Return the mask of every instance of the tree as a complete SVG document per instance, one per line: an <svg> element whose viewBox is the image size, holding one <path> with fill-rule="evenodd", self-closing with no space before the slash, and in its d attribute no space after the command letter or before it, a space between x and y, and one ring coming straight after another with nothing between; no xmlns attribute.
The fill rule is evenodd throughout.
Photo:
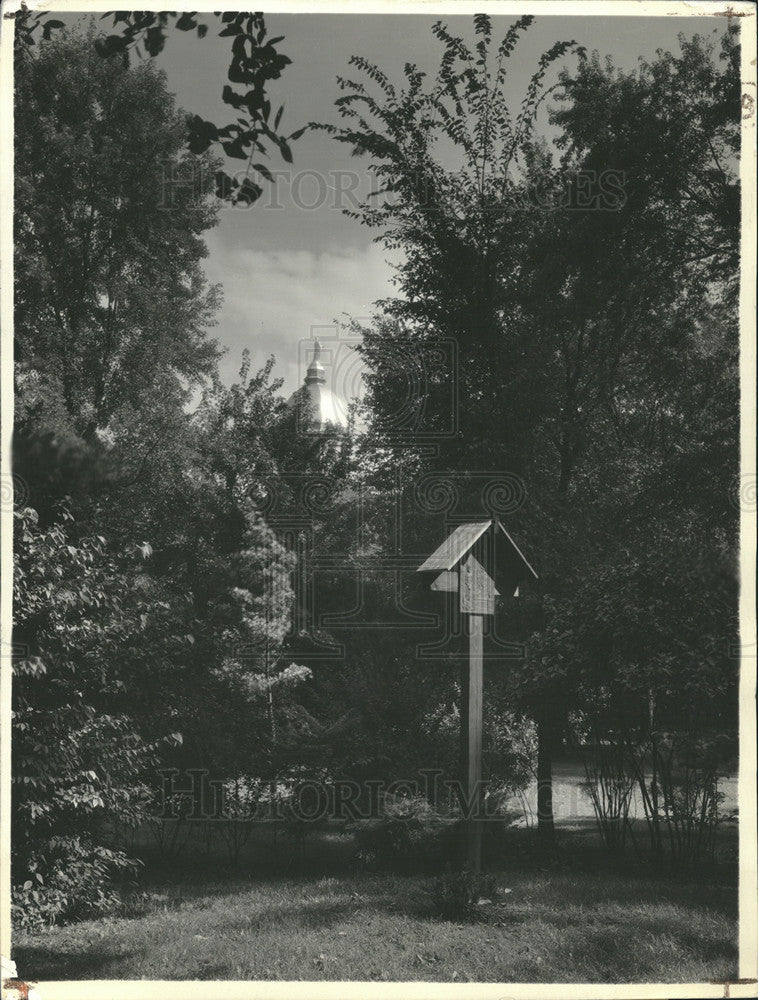
<svg viewBox="0 0 758 1000"><path fill-rule="evenodd" d="M393 195L384 206L364 205L358 218L381 229L379 238L406 253L397 275L403 297L383 301L379 318L364 334L364 353L369 365L368 409L375 421L366 443L379 465L397 463L410 481L429 465L413 448L398 461L377 428L388 425L403 393L404 356L437 336L455 338L459 349L460 436L438 444L440 469L509 471L520 476L530 503L509 517L540 567L542 605L522 627L539 635L550 631L556 597L574 606L578 582L605 555L593 542L597 492L633 458L635 470L649 462L663 477L678 448L690 455L674 459L690 468L701 460L704 435L713 460L716 440L735 452L734 396L731 386L713 423L688 425L693 413L687 394L710 397L711 358L701 342L713 338L717 314L725 324L715 338L717 355L731 366L736 344L734 302L737 225L738 64L735 28L722 42L722 67L715 65L707 43L682 40L681 58L662 53L636 76L616 73L578 50L579 68L560 75L561 108L553 114L565 154L557 167L549 147L534 136L546 70L572 46L561 42L543 56L513 122L507 113L506 68L516 40L531 19L516 21L493 56L489 19L476 17L474 50L438 24L434 31L445 47L439 72L430 89L414 66L406 66L406 87L398 90L378 68L356 57L351 61L372 80L378 98L364 84L342 79L338 109L349 125L325 128L371 161L383 192ZM536 650L513 674L514 687L539 722L540 819L550 831L551 736L561 731L575 686L568 663L553 643L549 656ZM432 418L441 414L443 375L424 399ZM449 166L451 145L461 166Z"/></svg>
<svg viewBox="0 0 758 1000"><path fill-rule="evenodd" d="M134 687L144 682L160 655L140 621L147 609L144 590L139 584L141 554L134 550L118 561L108 552L103 537L76 538L71 529L74 516L64 508L56 525L42 529L35 512L27 507L15 515L13 715L14 737L13 813L14 837L13 877L15 917L22 921L54 921L95 912L106 903L109 884L115 876L136 867L122 852L109 850L103 839L107 824L135 826L143 819L148 800L147 773L156 760L157 740L145 740L126 711Z"/></svg>
<svg viewBox="0 0 758 1000"><path fill-rule="evenodd" d="M541 104L547 95L546 76L552 64L576 46L574 42L559 42L541 56L517 112L512 114L509 68L517 43L534 19L526 15L514 23L496 47L487 14L474 17L476 43L473 51L439 21L432 30L444 49L436 79L427 86L424 73L408 64L403 89L396 88L379 68L356 56L350 60L380 91L375 97L364 83L338 77L343 94L335 103L347 126L319 125L358 155L369 155L378 181L377 201L367 200L356 216L365 224L377 228L385 247L403 250L404 260L398 269L397 283L402 296L382 303L383 313L398 324L394 338L388 329L366 337L363 352L369 363L369 404L377 413L391 414L396 401L392 385L405 361L397 341L452 337L459 347L458 379L461 397L470 401L459 413L469 462L521 472L527 462L533 385L525 386L521 371L541 368L543 346L519 324L520 265L531 223L525 188L531 169L534 129ZM442 443L441 465L445 462L447 445Z"/></svg>
<svg viewBox="0 0 758 1000"><path fill-rule="evenodd" d="M738 419L736 376L739 231L739 67L737 31L731 26L721 40L719 65L710 42L680 38L681 56L662 53L635 74L616 73L609 63L603 68L597 55L561 76L560 105L551 118L562 129L558 143L565 151L558 170L545 163L541 190L550 206L576 205L579 182L596 196L603 191L603 176L623 185L614 204L586 202L593 211L549 211L535 228L528 264L528 306L536 328L551 331L557 347L548 371L557 391L543 423L558 457L560 508L543 504L543 511L562 527L563 541L553 545L551 591L573 608L584 593L590 543L602 575L608 549L617 554L615 572L634 576L638 558L656 565L660 546L681 580L698 589L672 526L688 536L683 508L706 507L715 532L705 547L716 566L734 543L736 520L728 502L731 472L737 461ZM704 655L728 702L735 679L728 669L723 633L731 626L702 615L717 632L709 637L722 651L710 662L705 635L699 651L683 636L668 635L669 654L686 671L688 658ZM576 690L569 658L552 643L552 655L540 661L562 700L566 690ZM630 539L621 527L634 504L643 523ZM601 547L588 541L602 523L609 526ZM648 606L641 589L633 605L640 614ZM664 606L678 622L673 591ZM645 658L626 650L640 672ZM624 503L612 497L614 489L623 488ZM620 534L626 543L619 549L612 539ZM557 622L554 637L567 634ZM606 503L593 500L599 489Z"/></svg>
<svg viewBox="0 0 758 1000"><path fill-rule="evenodd" d="M624 205L606 221L612 227L617 257L627 256L642 280L664 284L683 274L694 293L704 285L722 287L724 299L730 300L736 289L739 270L740 197L738 167L740 148L740 51L738 26L730 24L716 45L712 38L679 36L680 53L676 55L659 50L653 63L641 62L637 72L616 71L609 59L602 65L596 52L571 75L564 71L552 120L562 131L563 163L586 170L607 171L612 163L623 171ZM649 250L647 260L642 259L642 248Z"/></svg>
<svg viewBox="0 0 758 1000"><path fill-rule="evenodd" d="M534 211L529 198L531 181L541 164L534 134L539 109L549 91L545 81L552 64L576 47L574 42L559 42L542 55L515 114L508 71L517 42L534 18L519 18L496 47L488 15L477 15L474 21L476 41L473 50L439 21L432 30L444 47L438 74L430 87L415 66L405 66L406 86L398 91L380 69L357 57L351 61L379 87L378 99L361 83L340 79L345 95L336 102L340 113L350 123L344 127L326 126L337 140L350 144L356 154L368 153L387 202L377 208L366 204L359 216L364 223L382 228L378 238L406 254L398 270L398 286L404 296L381 303L384 319L364 332L363 351L369 366L367 404L376 426L390 426L408 359L417 346L442 338L455 340L458 350L457 370L431 380L425 406L429 426L444 425L445 382L455 377L460 401L458 436L438 443L437 467L460 473L466 510L476 509L480 483L468 471L528 476L533 470L550 385L544 375L554 347L548 338L537 336L522 302L523 267L532 235ZM431 466L410 448L399 461L390 449L384 453L403 470L401 490L411 496L413 479ZM369 432L368 449L383 453L382 435ZM437 543L428 536L420 545L422 551ZM543 722L540 731L543 739L550 726ZM547 813L542 802L541 826Z"/></svg>
<svg viewBox="0 0 758 1000"><path fill-rule="evenodd" d="M143 819L160 763L198 764L223 780L269 764L274 724L283 725L306 671L280 659L290 619L292 559L248 500L273 465L266 433L253 448L258 420L268 423L282 408L268 369L228 391L217 385L217 345L206 336L217 294L202 280L203 234L216 215L204 192L171 191L172 203L162 206L164 173L205 161L182 152L187 130L161 75L146 63L133 68L94 53L94 37L62 34L24 63L17 118L19 161L17 212L17 402L14 470L26 479L28 502L17 511L14 718L18 773L14 804L17 916L54 921L109 905L108 879L132 863L110 845L114 828ZM208 388L198 412L187 412L193 390ZM72 875L53 875L69 864Z"/></svg>
<svg viewBox="0 0 758 1000"><path fill-rule="evenodd" d="M234 204L252 205L262 193L262 188L256 179L272 181L272 175L264 163L254 162L253 155L267 156L267 142L277 147L287 163L293 162L289 143L303 133L301 129L287 137L278 132L284 109L280 107L271 120L271 104L266 95L266 86L271 79L278 79L291 60L275 48L283 37L268 39L264 16L261 12L221 12L213 14L222 24L219 36L231 39L231 56L228 74L229 82L247 86L243 93L226 84L222 91L222 100L236 111L236 120L222 127L194 115L188 121L187 147L193 154L203 154L213 145L220 147L228 157L248 161L243 176L229 174L218 166L213 177L217 196ZM154 57L164 49L171 26L181 31L196 31L198 38L206 37L209 23L195 12L116 11L103 13L100 20L111 19L114 32L96 40L96 49L102 57L119 56L126 67L132 54ZM48 41L64 22L22 8L16 15L14 42L17 66L29 59L37 38Z"/></svg>
<svg viewBox="0 0 758 1000"><path fill-rule="evenodd" d="M44 43L36 57L19 64L15 125L16 152L16 356L22 372L34 371L39 393L51 399L44 409L65 408L74 432L88 441L107 428L119 410L139 409L158 391L185 395L213 373L219 348L205 335L218 301L218 289L207 289L200 262L207 252L200 235L215 223L215 209L203 192L171 184L177 171L196 171L203 162L182 153L186 128L161 75L148 63L129 69L116 58L103 59L94 51L94 37L63 33L57 41Z"/></svg>

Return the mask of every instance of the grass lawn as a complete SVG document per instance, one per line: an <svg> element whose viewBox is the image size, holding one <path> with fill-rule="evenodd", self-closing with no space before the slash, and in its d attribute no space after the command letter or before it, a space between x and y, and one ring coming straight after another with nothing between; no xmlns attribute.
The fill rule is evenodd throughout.
<svg viewBox="0 0 758 1000"><path fill-rule="evenodd" d="M275 878L259 870L224 878L189 866L180 880L153 872L153 900L149 911L135 918L110 918L53 928L37 936L16 936L13 956L22 976L38 980L65 979L416 980L450 982L672 982L734 979L737 975L736 878L719 867L706 876L656 878L642 867L606 865L594 852L546 866L524 857L495 874L500 886L512 890L476 924L445 922L434 917L431 876L346 873L343 863L330 875L301 871Z"/></svg>

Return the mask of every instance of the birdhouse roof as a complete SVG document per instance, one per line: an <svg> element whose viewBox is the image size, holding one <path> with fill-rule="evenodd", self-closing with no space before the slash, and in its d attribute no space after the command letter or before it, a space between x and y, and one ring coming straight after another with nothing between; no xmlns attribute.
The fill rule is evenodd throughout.
<svg viewBox="0 0 758 1000"><path fill-rule="evenodd" d="M530 575L536 580L538 575L499 520L491 520L459 524L439 547L430 555L417 571L424 572L452 570L482 536L492 527L505 538L509 553L517 561L524 576Z"/></svg>

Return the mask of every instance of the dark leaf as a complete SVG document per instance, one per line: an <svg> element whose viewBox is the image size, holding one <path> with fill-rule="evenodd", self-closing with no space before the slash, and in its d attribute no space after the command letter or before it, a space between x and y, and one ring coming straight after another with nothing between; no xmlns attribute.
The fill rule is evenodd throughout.
<svg viewBox="0 0 758 1000"><path fill-rule="evenodd" d="M246 177L235 197L235 201L250 205L257 201L263 192L263 189Z"/></svg>
<svg viewBox="0 0 758 1000"><path fill-rule="evenodd" d="M273 182L274 178L267 166L261 163L254 163L253 166L259 173L269 181Z"/></svg>
<svg viewBox="0 0 758 1000"><path fill-rule="evenodd" d="M146 49L150 56L156 56L163 50L165 43L165 35L161 27L150 27L146 33L144 43Z"/></svg>
<svg viewBox="0 0 758 1000"><path fill-rule="evenodd" d="M241 159L246 159L248 154L245 148L244 140L244 136L239 136L231 142L222 142L222 147L229 157Z"/></svg>
<svg viewBox="0 0 758 1000"><path fill-rule="evenodd" d="M232 89L227 83L223 88L222 93L222 99L224 102L237 109L243 106L246 98Z"/></svg>
<svg viewBox="0 0 758 1000"><path fill-rule="evenodd" d="M50 39L52 30L60 28L64 26L64 22L57 20L48 20L43 23L43 37L46 41Z"/></svg>

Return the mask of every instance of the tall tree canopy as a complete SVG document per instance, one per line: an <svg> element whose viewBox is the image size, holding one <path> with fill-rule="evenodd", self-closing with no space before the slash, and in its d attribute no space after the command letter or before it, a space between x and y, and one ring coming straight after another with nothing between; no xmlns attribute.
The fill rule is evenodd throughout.
<svg viewBox="0 0 758 1000"><path fill-rule="evenodd" d="M728 568L737 526L727 471L735 466L738 429L736 284L738 255L739 50L737 28L731 25L717 47L705 39L680 40L680 55L662 53L632 73L622 73L577 49L578 66L565 68L549 88L549 66L575 46L560 42L542 56L523 97L512 93L508 71L517 40L533 19L520 18L496 47L489 17L478 15L473 46L438 23L434 30L443 47L439 72L431 85L417 68L407 65L402 87L360 57L351 60L364 79L341 79L337 109L347 124L326 129L366 157L379 180L380 204L365 203L358 215L385 244L404 252L396 277L401 295L383 302L375 322L363 331L368 377L366 452L386 489L388 472L405 469L408 484L428 468L454 472L456 489L476 513L478 472L517 474L527 503L507 517L541 570L540 600L512 631L534 636L525 662L506 665L512 692L541 722L541 776L549 786L549 733L559 734L572 700L593 690L576 682L582 658L570 655L568 638L575 625L628 620L621 610L600 614L590 582L597 573L606 581L636 579L634 620L671 615L675 632L646 654L660 691L681 691L697 662L710 663L713 684L723 690L724 724L733 719L736 666L720 634L699 635L677 616L673 590L669 607L654 609L645 601L642 579L668 559L666 574L694 586L704 545L709 573L697 599L733 607L735 578ZM459 435L435 441L436 456L420 437L416 448L392 449L393 416L407 392L407 370L418 347L441 337L457 342L457 368L427 379L425 428L444 427L451 379L459 390ZM539 136L538 109L547 96L558 135L555 149ZM635 658L628 645L612 653L634 673ZM710 539L691 525L708 510ZM720 627L711 614L701 614L711 630ZM674 540L690 536L692 549Z"/></svg>
<svg viewBox="0 0 758 1000"><path fill-rule="evenodd" d="M216 208L201 188L175 183L178 176L200 177L201 162L183 151L187 128L162 75L148 62L128 69L119 58L103 58L95 52L93 33L85 39L63 32L58 39L42 45L36 58L19 62L15 119L16 165L16 354L22 374L34 372L35 397L65 408L75 431L89 441L121 411L142 408L161 382L161 391L180 395L212 375L219 348L205 335L217 302L217 290L207 287L201 263L207 252L201 236L215 221Z"/></svg>
<svg viewBox="0 0 758 1000"><path fill-rule="evenodd" d="M227 391L217 381L218 346L208 335L219 294L203 279L204 234L215 221L214 193L181 184L183 176L203 176L213 164L206 155L186 153L187 123L153 65L98 55L95 35L62 32L20 63L17 108L16 289L17 395L14 467L27 495L17 497L14 696L16 770L14 791L16 911L53 920L98 908L109 877L125 867L128 859L107 847L113 830L143 819L161 762L203 767L222 780L270 761L275 723L285 729L295 691L309 673L281 656L291 617L293 560L250 502L263 494L262 480L278 470L272 450L281 408L270 365ZM193 395L203 388L202 403L192 412ZM66 877L66 866L75 866L81 877Z"/></svg>
<svg viewBox="0 0 758 1000"><path fill-rule="evenodd" d="M261 181L273 181L270 169L259 160L268 156L271 147L275 147L287 163L293 162L290 144L303 132L301 128L287 137L279 130L284 110L282 105L272 116L272 104L265 91L270 81L278 79L291 60L276 48L284 37L269 38L263 12L228 12L201 15L196 12L146 11L117 11L102 13L100 20L111 21L112 33L98 36L95 41L96 51L103 57L118 56L127 67L132 55L153 57L163 51L171 28L184 32L195 32L200 40L208 34L210 16L220 23L219 37L229 39L231 51L226 84L222 87L221 100L236 112L234 121L222 126L193 115L189 118L186 145L190 152L201 155L212 146L223 151L229 159L246 161L246 169L231 175L218 164L212 179L217 196L234 204L252 205L263 192ZM48 15L23 8L15 14L14 46L17 63L28 62L36 43L50 40L65 23ZM247 88L240 91L230 84Z"/></svg>

